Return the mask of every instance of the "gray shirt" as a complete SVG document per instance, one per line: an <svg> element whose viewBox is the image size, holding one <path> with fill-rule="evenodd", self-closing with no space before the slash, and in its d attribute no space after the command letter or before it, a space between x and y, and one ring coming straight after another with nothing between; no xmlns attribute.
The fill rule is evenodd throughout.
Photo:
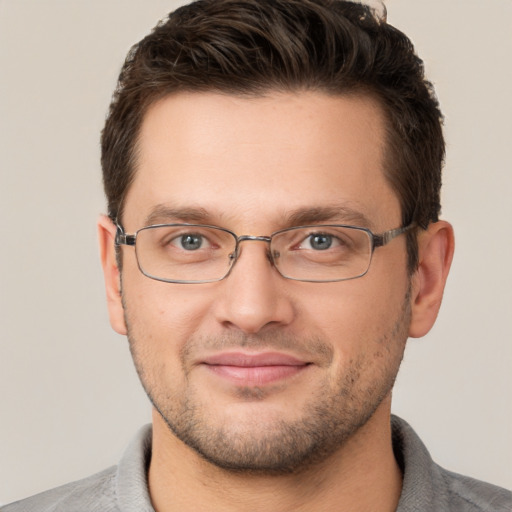
<svg viewBox="0 0 512 512"><path fill-rule="evenodd" d="M512 493L504 489L444 470L433 462L426 448L411 427L403 420L393 416L393 444L396 458L402 468L404 476L402 492L396 512L512 512ZM154 512L149 496L147 482L147 471L151 455L151 426L145 426L137 435L127 449L118 465L85 479L56 488L4 507L1 512Z"/></svg>

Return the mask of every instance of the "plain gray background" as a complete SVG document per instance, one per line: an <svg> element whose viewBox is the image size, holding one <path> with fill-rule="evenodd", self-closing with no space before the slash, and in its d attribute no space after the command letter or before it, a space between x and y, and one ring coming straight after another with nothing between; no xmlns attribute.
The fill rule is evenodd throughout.
<svg viewBox="0 0 512 512"><path fill-rule="evenodd" d="M99 134L120 67L128 49L179 2L154 0L0 0L0 232L0 504L88 475L116 462L137 427L150 420L150 409L133 370L125 339L111 332L107 317L100 266L98 261L95 225L98 214L104 210L99 161ZM457 249L438 324L425 339L411 340L395 391L394 411L408 420L423 438L437 462L451 469L511 488L512 444L512 345L510 326L512 314L511 167L512 123L511 85L512 81L512 4L511 0L387 0L389 20L412 38L438 93L446 118L448 153L445 175L443 217L455 224Z"/></svg>

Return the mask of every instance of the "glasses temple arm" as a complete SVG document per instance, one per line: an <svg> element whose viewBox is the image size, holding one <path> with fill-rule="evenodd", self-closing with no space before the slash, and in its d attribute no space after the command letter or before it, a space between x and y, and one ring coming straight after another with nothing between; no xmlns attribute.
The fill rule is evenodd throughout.
<svg viewBox="0 0 512 512"><path fill-rule="evenodd" d="M385 245L395 238L415 227L417 223L413 222L408 225L393 229L377 235L373 234L373 248L384 246Z"/></svg>
<svg viewBox="0 0 512 512"><path fill-rule="evenodd" d="M116 246L123 245L125 245L134 246L136 241L136 235L129 235L125 234L123 227L120 224L116 223L116 233L114 242Z"/></svg>

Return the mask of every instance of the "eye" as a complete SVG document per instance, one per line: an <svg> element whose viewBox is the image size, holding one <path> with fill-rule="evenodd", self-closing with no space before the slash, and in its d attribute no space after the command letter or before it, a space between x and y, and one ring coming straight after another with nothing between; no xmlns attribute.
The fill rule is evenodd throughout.
<svg viewBox="0 0 512 512"><path fill-rule="evenodd" d="M303 241L300 246L301 249L305 249L318 251L322 251L327 250L331 248L340 246L340 242L339 238L334 236L327 233L313 233L306 237Z"/></svg>
<svg viewBox="0 0 512 512"><path fill-rule="evenodd" d="M317 250L324 250L328 249L332 246L333 242L333 237L330 235L320 233L318 234L313 234L308 237L305 241L309 248Z"/></svg>
<svg viewBox="0 0 512 512"><path fill-rule="evenodd" d="M203 249L209 245L206 238L200 234L192 233L187 233L179 236L169 241L170 244L184 250L189 251L195 251L199 249L204 248Z"/></svg>

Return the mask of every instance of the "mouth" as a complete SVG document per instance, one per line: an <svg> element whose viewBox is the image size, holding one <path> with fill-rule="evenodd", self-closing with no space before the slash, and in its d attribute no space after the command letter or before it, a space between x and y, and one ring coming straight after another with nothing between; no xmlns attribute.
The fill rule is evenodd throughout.
<svg viewBox="0 0 512 512"><path fill-rule="evenodd" d="M261 386L290 378L302 372L308 368L311 363L301 360L289 355L280 353L261 353L253 354L238 352L227 352L213 355L204 359L201 363L207 370L220 377L240 386Z"/></svg>

